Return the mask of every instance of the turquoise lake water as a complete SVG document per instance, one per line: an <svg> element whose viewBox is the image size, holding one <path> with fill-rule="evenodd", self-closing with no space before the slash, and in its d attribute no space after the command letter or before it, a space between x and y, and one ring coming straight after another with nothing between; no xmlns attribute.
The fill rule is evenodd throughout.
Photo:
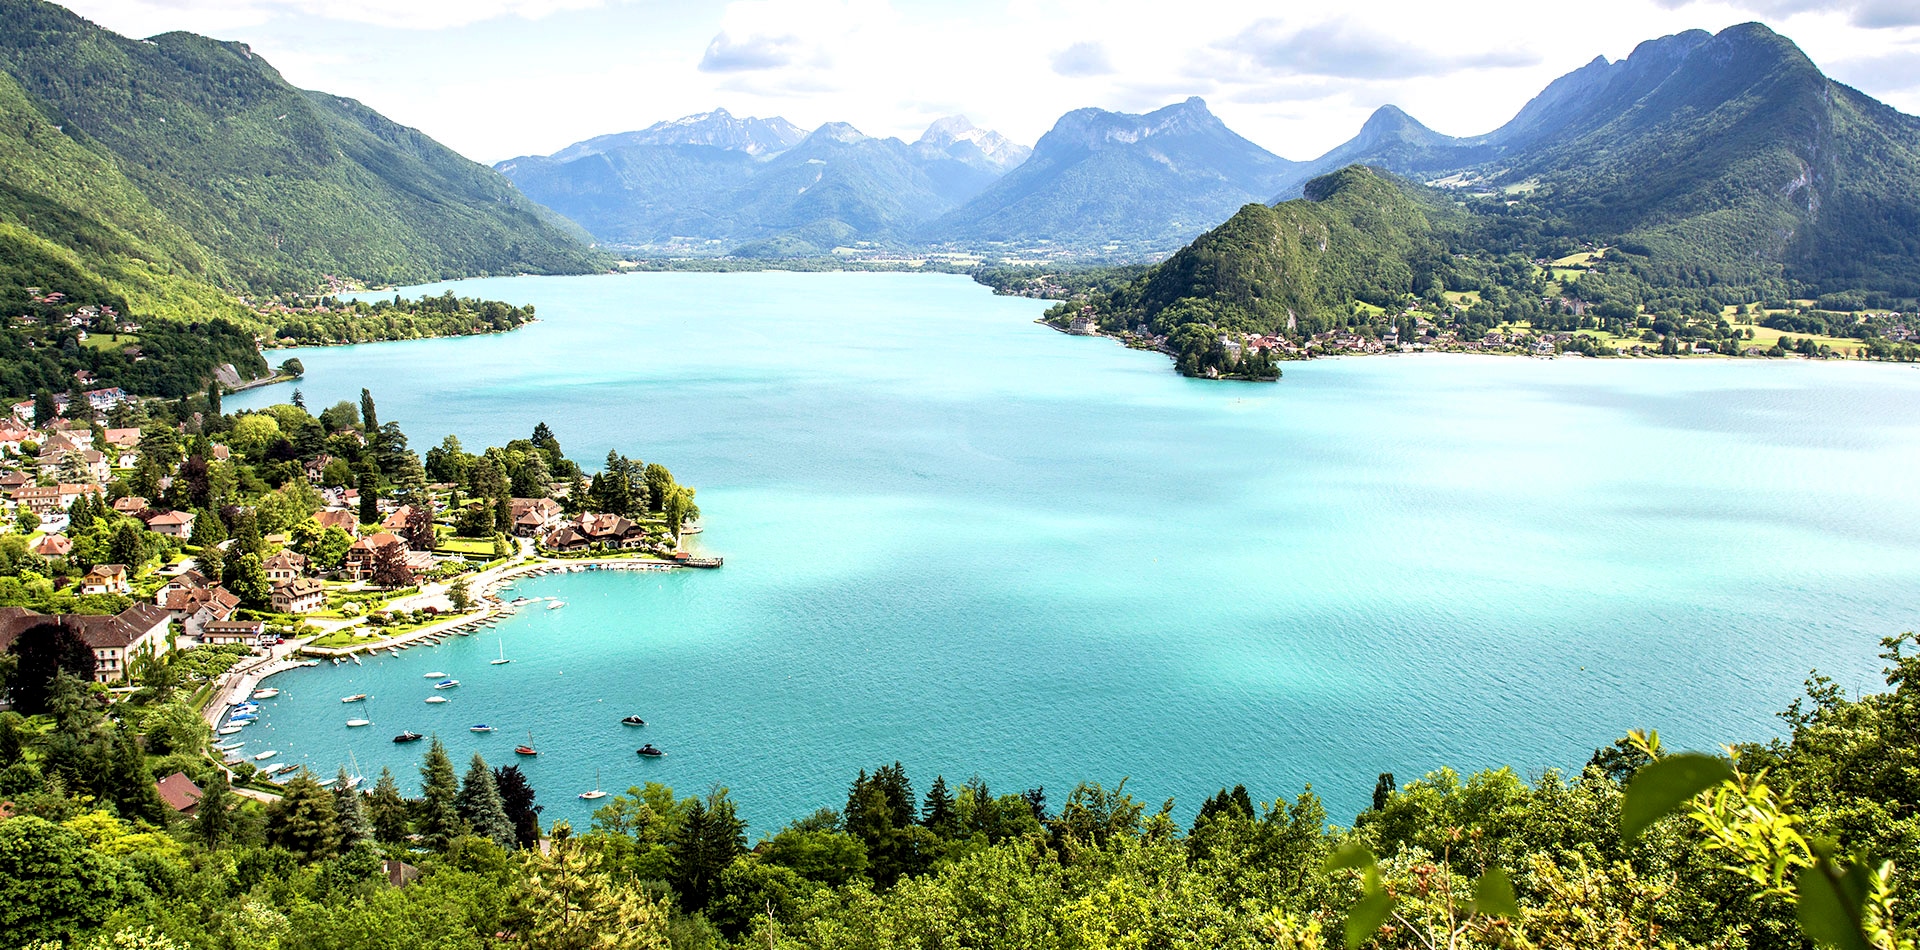
<svg viewBox="0 0 1920 950"><path fill-rule="evenodd" d="M1277 386L1182 380L1162 357L1033 325L1043 303L996 296L960 276L774 273L488 279L426 288L537 305L542 322L504 336L292 351L308 368L298 385L315 411L368 387L423 451L452 431L472 450L551 424L571 457L595 467L610 448L666 465L700 492L704 548L728 559L719 572L564 575L520 583L519 593L563 598L565 609L526 611L490 633L355 666L306 668L273 679L284 692L242 737L330 774L351 755L370 776L388 764L410 785L422 747L389 743L402 729L441 735L461 768L475 750L499 765L530 730L543 754L524 762L549 821L589 814L577 792L661 780L688 794L727 784L758 831L843 799L856 770L901 760L918 787L979 773L998 792L1043 785L1055 807L1078 780L1119 781L1152 804L1173 795L1187 816L1206 794L1241 781L1263 801L1313 785L1341 822L1363 806L1380 771L1406 780L1438 767L1572 768L1631 727L1655 727L1680 747L1768 737L1814 666L1850 690L1879 683L1878 639L1920 622L1920 370L1907 366L1746 361L1599 361L1423 356L1291 363ZM449 704L426 706L428 670L462 679ZM341 695L363 692L373 726L349 731ZM230 409L287 401L292 385L230 396ZM670 752L649 762L633 755L643 740ZM490 667L501 642L514 664Z"/></svg>

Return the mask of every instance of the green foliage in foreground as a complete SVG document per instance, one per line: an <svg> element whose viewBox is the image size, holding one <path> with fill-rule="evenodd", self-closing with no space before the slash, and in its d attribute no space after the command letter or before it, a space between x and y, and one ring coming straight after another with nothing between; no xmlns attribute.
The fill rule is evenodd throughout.
<svg viewBox="0 0 1920 950"><path fill-rule="evenodd" d="M747 846L727 790L686 798L657 783L608 799L585 831L556 825L547 851L531 847L539 811L523 774L473 761L462 780L437 748L423 770L425 797L408 801L390 773L366 792L328 792L304 775L269 809L227 795L210 760L172 754L132 773L130 730L145 729L148 747L178 748L182 733L164 693L151 691L106 711L77 699L70 680L50 717L0 716L0 788L21 815L0 825L0 949L46 940L90 948L480 948L501 940L533 948L871 947L1060 948L1780 948L1911 950L1919 914L1908 902L1920 862L1920 661L1910 635L1886 640L1888 692L1850 699L1818 675L1786 715L1789 737L1716 756L1665 753L1656 736L1636 734L1598 753L1577 776L1550 771L1530 782L1505 769L1463 777L1444 770L1401 785L1384 776L1375 803L1348 827L1333 826L1312 789L1263 806L1239 786L1209 799L1187 827L1117 786L1080 785L1054 811L1041 791L995 795L977 778L954 788L938 778L920 794L897 763L857 777L841 810L821 810ZM132 783L181 767L222 803L190 821L161 821ZM381 858L404 859L420 873L407 887L390 886Z"/></svg>

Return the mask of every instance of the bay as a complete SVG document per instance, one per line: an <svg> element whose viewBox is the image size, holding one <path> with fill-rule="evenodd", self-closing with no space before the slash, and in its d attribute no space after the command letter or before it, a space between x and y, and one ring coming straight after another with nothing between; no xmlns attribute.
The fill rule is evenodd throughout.
<svg viewBox="0 0 1920 950"><path fill-rule="evenodd" d="M526 611L490 633L351 666L292 671L247 740L329 774L351 756L370 776L387 764L411 787L420 749L386 741L404 728L441 735L461 768L474 751L498 766L530 732L543 754L523 762L551 821L590 814L577 792L661 780L688 794L727 784L758 831L843 800L855 771L901 760L918 786L980 774L998 793L1043 785L1055 807L1076 781L1119 782L1152 804L1174 796L1184 816L1219 787L1245 782L1256 798L1292 797L1309 781L1340 821L1364 806L1379 771L1406 780L1437 768L1573 769L1629 728L1657 727L1675 748L1766 738L1815 666L1850 691L1878 683L1878 638L1914 627L1920 567L1920 372L1909 366L1724 360L1646 361L1409 356L1291 363L1277 386L1183 380L1159 357L1033 325L1044 303L995 296L960 276L766 273L503 278L412 288L536 304L541 322L506 335L300 350L305 379L229 397L230 409L285 402L296 387L315 410L367 388L423 451L451 431L472 450L551 425L572 457L593 469L610 448L665 465L696 488L708 528L697 544L728 559L719 572L565 575L520 583L521 594L560 597L565 609ZM348 731L339 696L362 692L373 727ZM426 671L461 678L451 703L429 707ZM649 762L632 753L645 740L670 752Z"/></svg>

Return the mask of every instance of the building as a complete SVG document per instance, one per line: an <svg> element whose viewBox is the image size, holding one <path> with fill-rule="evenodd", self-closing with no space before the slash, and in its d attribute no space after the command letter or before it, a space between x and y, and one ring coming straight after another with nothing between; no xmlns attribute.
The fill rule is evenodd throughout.
<svg viewBox="0 0 1920 950"><path fill-rule="evenodd" d="M157 606L166 607L171 596L176 593L205 589L210 586L206 578L197 571L186 570L168 579L156 593L155 602Z"/></svg>
<svg viewBox="0 0 1920 950"><path fill-rule="evenodd" d="M319 581L311 578L299 577L274 587L271 596L272 607L275 612L294 614L306 613L321 609L325 606L325 586Z"/></svg>
<svg viewBox="0 0 1920 950"><path fill-rule="evenodd" d="M72 544L69 538L61 534L56 533L44 536L30 545L30 549L37 555L47 558L54 558L65 557L71 552Z"/></svg>
<svg viewBox="0 0 1920 950"><path fill-rule="evenodd" d="M402 534L407 531L410 519L415 516L416 508L411 505L402 505L396 509L381 522L381 529L397 534Z"/></svg>
<svg viewBox="0 0 1920 950"><path fill-rule="evenodd" d="M76 500L88 491L87 486L72 484L59 484L51 486L30 485L16 490L13 494L13 500L18 504L37 514L44 515L66 510Z"/></svg>
<svg viewBox="0 0 1920 950"><path fill-rule="evenodd" d="M160 780L155 786L156 791L161 800L174 812L181 815L191 817L196 814L203 795L203 791L183 773L176 772Z"/></svg>
<svg viewBox="0 0 1920 950"><path fill-rule="evenodd" d="M509 500L510 514L513 520L513 534L524 537L533 537L549 530L561 520L563 513L561 505L550 498L533 499L523 498L514 498Z"/></svg>
<svg viewBox="0 0 1920 950"><path fill-rule="evenodd" d="M24 608L12 607L0 608L0 652L9 650L20 634L40 624L56 623L74 630L93 652L95 659L95 680L104 684L125 681L130 663L140 655L163 655L173 649L169 613L153 605L138 603L115 615L44 615Z"/></svg>
<svg viewBox="0 0 1920 950"><path fill-rule="evenodd" d="M137 428L109 428L104 431L104 437L107 444L122 450L131 449L137 447L141 439L141 430Z"/></svg>
<svg viewBox="0 0 1920 950"><path fill-rule="evenodd" d="M124 496L113 501L111 507L117 513L132 515L145 510L149 507L148 499L138 496Z"/></svg>
<svg viewBox="0 0 1920 950"><path fill-rule="evenodd" d="M322 529L333 528L339 528L345 532L351 537L357 537L359 527L357 517L353 512L346 510L323 510L312 516Z"/></svg>
<svg viewBox="0 0 1920 950"><path fill-rule="evenodd" d="M260 638L264 633L265 625L260 621L219 620L206 623L201 629L198 635L200 642L206 645L241 644L251 647L257 645Z"/></svg>
<svg viewBox="0 0 1920 950"><path fill-rule="evenodd" d="M186 539L191 535L196 515L189 511L168 511L150 514L145 520L148 530L158 534L182 540Z"/></svg>
<svg viewBox="0 0 1920 950"><path fill-rule="evenodd" d="M406 543L399 537L387 531L378 531L356 541L349 549L346 556L345 569L349 577L359 581L372 574L381 552L392 546L398 546L400 553L405 554L408 550Z"/></svg>
<svg viewBox="0 0 1920 950"><path fill-rule="evenodd" d="M132 592L128 578L128 569L125 565L113 564L101 564L93 567L80 581L80 591L83 595L106 594L128 595Z"/></svg>
<svg viewBox="0 0 1920 950"><path fill-rule="evenodd" d="M644 529L629 519L618 515L599 513L583 513L576 518L567 520L546 535L543 544L550 549L562 552L576 552L594 547L609 548L636 548L644 546L647 538Z"/></svg>
<svg viewBox="0 0 1920 950"><path fill-rule="evenodd" d="M276 586L304 576L308 567L308 559L303 555L289 549L282 549L269 557L263 564L265 575L269 583Z"/></svg>
<svg viewBox="0 0 1920 950"><path fill-rule="evenodd" d="M222 587L213 586L203 589L176 592L170 596L164 608L173 616L181 620L187 635L199 637L207 624L231 619L239 604L239 598Z"/></svg>

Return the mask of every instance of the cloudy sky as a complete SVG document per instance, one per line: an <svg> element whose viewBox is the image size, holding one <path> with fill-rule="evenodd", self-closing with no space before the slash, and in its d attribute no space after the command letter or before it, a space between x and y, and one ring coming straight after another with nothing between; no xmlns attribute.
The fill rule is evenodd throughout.
<svg viewBox="0 0 1920 950"><path fill-rule="evenodd" d="M1440 132L1471 136L1497 127L1551 79L1599 55L1622 59L1640 40L1692 28L1715 29L1757 18L1792 38L1827 72L1909 113L1920 113L1920 0L1611 0L1607 3L1542 5L1530 0L1346 0L1334 4L1244 0L333 0L70 0L67 5L103 25L134 37L182 29L250 43L297 85L350 96L483 162L556 150L576 140L721 106L739 115L781 115L808 129L829 120L848 121L869 134L915 138L933 118L958 112L1030 145L1066 110L1087 106L1141 112L1197 94L1240 133L1287 158L1308 159L1345 140L1379 104L1395 103Z"/></svg>

